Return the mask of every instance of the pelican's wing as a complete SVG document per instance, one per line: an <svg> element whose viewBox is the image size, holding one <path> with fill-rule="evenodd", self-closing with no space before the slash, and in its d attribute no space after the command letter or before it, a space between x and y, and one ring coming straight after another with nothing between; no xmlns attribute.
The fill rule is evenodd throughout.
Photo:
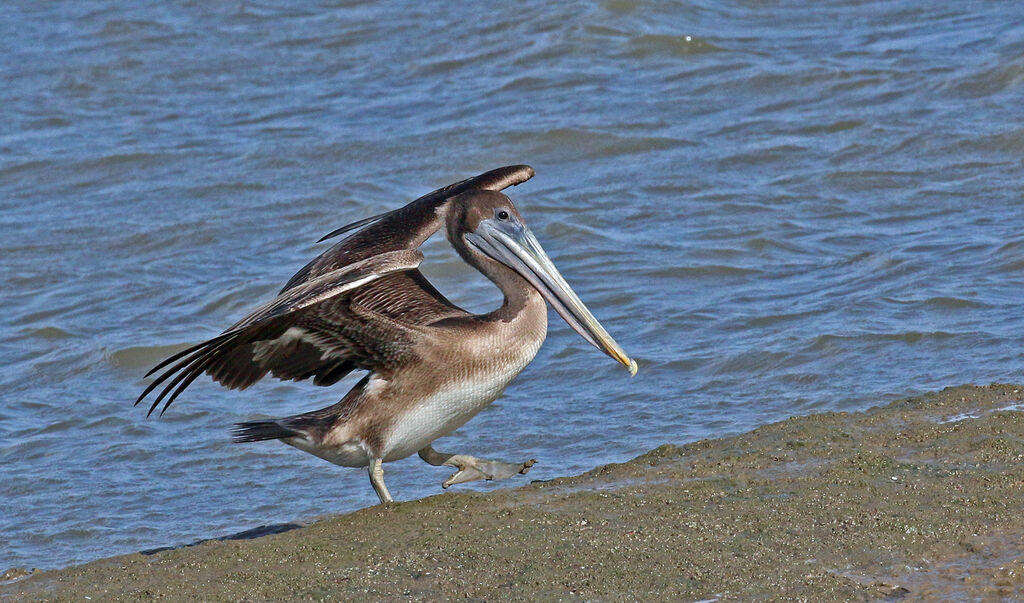
<svg viewBox="0 0 1024 603"><path fill-rule="evenodd" d="M463 192L474 190L501 190L529 179L535 172L527 165L503 167L438 189L400 208L344 227L327 236L355 231L294 274L276 299L268 302L217 337L187 349L163 361L146 375L164 370L143 392L136 404L161 384L165 384L150 409L151 414L165 397L162 413L185 388L204 372L229 388L247 388L269 373L280 379L301 380L313 377L314 385L332 385L354 369L386 370L412 355L412 338L417 325L426 325L446 317L466 314L435 290L417 269L422 257L417 248L443 225L449 201Z"/></svg>
<svg viewBox="0 0 1024 603"><path fill-rule="evenodd" d="M514 165L495 169L441 188L419 198L400 208L344 226L323 237L321 241L348 232L354 231L351 235L334 245L301 269L287 282L282 292L323 274L381 253L404 249L416 249L443 225L448 202L457 195L472 190L501 190L524 182L534 176L534 169L527 165Z"/></svg>
<svg viewBox="0 0 1024 603"><path fill-rule="evenodd" d="M359 297L372 285L416 270L423 257L419 250L400 250L383 253L320 275L291 288L245 317L221 335L173 355L152 369L147 375L164 370L138 398L136 405L160 385L166 383L149 410L150 415L165 397L162 413L185 388L201 374L208 373L217 381L230 388L246 388L270 372L276 378L298 380L314 377L314 383L324 385L336 382L353 369L387 370L412 355L412 339L418 320L398 321L359 303ZM399 277L394 283L410 282ZM403 291L394 291L394 295L403 296Z"/></svg>

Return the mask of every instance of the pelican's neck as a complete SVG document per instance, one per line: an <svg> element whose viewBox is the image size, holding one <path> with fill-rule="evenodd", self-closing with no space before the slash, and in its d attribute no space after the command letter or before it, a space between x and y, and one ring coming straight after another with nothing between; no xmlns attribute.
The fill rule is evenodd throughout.
<svg viewBox="0 0 1024 603"><path fill-rule="evenodd" d="M462 236L449 234L449 240L462 258L489 279L502 291L504 297L503 306L481 317L490 320L498 320L509 321L520 315L527 308L546 305L540 293L524 278L510 268L470 247Z"/></svg>

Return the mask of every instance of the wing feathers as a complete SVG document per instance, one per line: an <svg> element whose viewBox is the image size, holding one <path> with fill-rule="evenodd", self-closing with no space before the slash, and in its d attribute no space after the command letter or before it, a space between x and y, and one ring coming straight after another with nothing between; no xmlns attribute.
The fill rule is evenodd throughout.
<svg viewBox="0 0 1024 603"><path fill-rule="evenodd" d="M206 346L215 340L225 338L230 336L230 333L226 332L215 338L193 346L172 355L162 361L147 372L143 377L148 377L152 375L169 364Z"/></svg>
<svg viewBox="0 0 1024 603"><path fill-rule="evenodd" d="M200 366L220 348L230 341L229 339L220 341L212 340L208 342L210 345L197 351L194 355L189 356L173 366L158 377L136 401L136 405L140 403L146 394L154 388L176 374L178 375L168 383L153 402L146 416L150 416L166 395L193 371L196 366ZM167 401L161 414L166 409L177 394Z"/></svg>
<svg viewBox="0 0 1024 603"><path fill-rule="evenodd" d="M216 380L231 388L243 388L253 384L269 372L283 379L300 379L323 373L339 379L338 367L352 357L362 358L365 365L380 355L367 349L372 343L357 343L342 333L338 324L317 314L325 306L327 315L336 314L343 323L346 313L343 306L331 302L344 298L365 285L391 273L414 269L422 262L422 253L414 249L384 253L327 273L289 289L241 320L223 334L173 355L156 366L147 375L165 369L143 392L136 404L167 381L150 407L149 415L166 399L160 414L201 374L208 373ZM310 324L296 326L304 321Z"/></svg>
<svg viewBox="0 0 1024 603"><path fill-rule="evenodd" d="M491 170L480 175L457 182L435 190L413 201L412 204L420 204L448 199L468 190L478 189L500 191L510 186L514 186L532 178L535 174L533 168L527 165L513 165ZM399 210L392 210L351 223L335 230L320 238L317 243L327 240L348 232L363 228L379 221Z"/></svg>
<svg viewBox="0 0 1024 603"><path fill-rule="evenodd" d="M337 229L320 238L317 242L318 243L325 241L350 231L362 228L378 221L390 214L391 212L389 211L354 222Z"/></svg>
<svg viewBox="0 0 1024 603"><path fill-rule="evenodd" d="M534 170L528 165L514 165L495 169L435 190L397 209L349 225L330 234L326 238L345 232L353 233L301 268L288 282L283 291L330 271L372 256L395 250L417 248L440 228L443 223L448 202L459 194L473 190L499 190L525 182L534 175Z"/></svg>
<svg viewBox="0 0 1024 603"><path fill-rule="evenodd" d="M261 320L306 307L357 288L392 272L416 269L423 260L423 254L417 249L386 252L336 269L294 286L281 292L278 297L265 304L234 325L232 329L243 327Z"/></svg>

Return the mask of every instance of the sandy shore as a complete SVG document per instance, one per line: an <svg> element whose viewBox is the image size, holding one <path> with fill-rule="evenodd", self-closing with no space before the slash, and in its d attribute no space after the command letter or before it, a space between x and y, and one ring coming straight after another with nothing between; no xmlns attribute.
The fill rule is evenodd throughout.
<svg viewBox="0 0 1024 603"><path fill-rule="evenodd" d="M277 526L280 534L216 541L153 553L121 556L56 571L40 572L0 585L3 600L263 600L302 599L671 600L789 598L818 601L917 598L1024 598L1024 412L1024 386L997 385L989 387L958 387L858 413L831 413L790 419L737 436L659 448L628 463L606 466L583 475L486 494L449 492L423 500L366 509L301 527Z"/></svg>

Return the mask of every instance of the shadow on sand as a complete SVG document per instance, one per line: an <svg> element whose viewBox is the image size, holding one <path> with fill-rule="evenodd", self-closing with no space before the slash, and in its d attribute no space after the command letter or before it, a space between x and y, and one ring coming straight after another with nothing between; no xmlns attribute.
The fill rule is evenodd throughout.
<svg viewBox="0 0 1024 603"><path fill-rule="evenodd" d="M281 524L265 525L229 535L215 538L203 539L184 545L160 547L141 551L139 552L144 555L152 555L163 551L180 549L192 547L208 542L242 540L249 540L259 538L265 536L287 532L302 527L302 524L292 523L283 523Z"/></svg>

